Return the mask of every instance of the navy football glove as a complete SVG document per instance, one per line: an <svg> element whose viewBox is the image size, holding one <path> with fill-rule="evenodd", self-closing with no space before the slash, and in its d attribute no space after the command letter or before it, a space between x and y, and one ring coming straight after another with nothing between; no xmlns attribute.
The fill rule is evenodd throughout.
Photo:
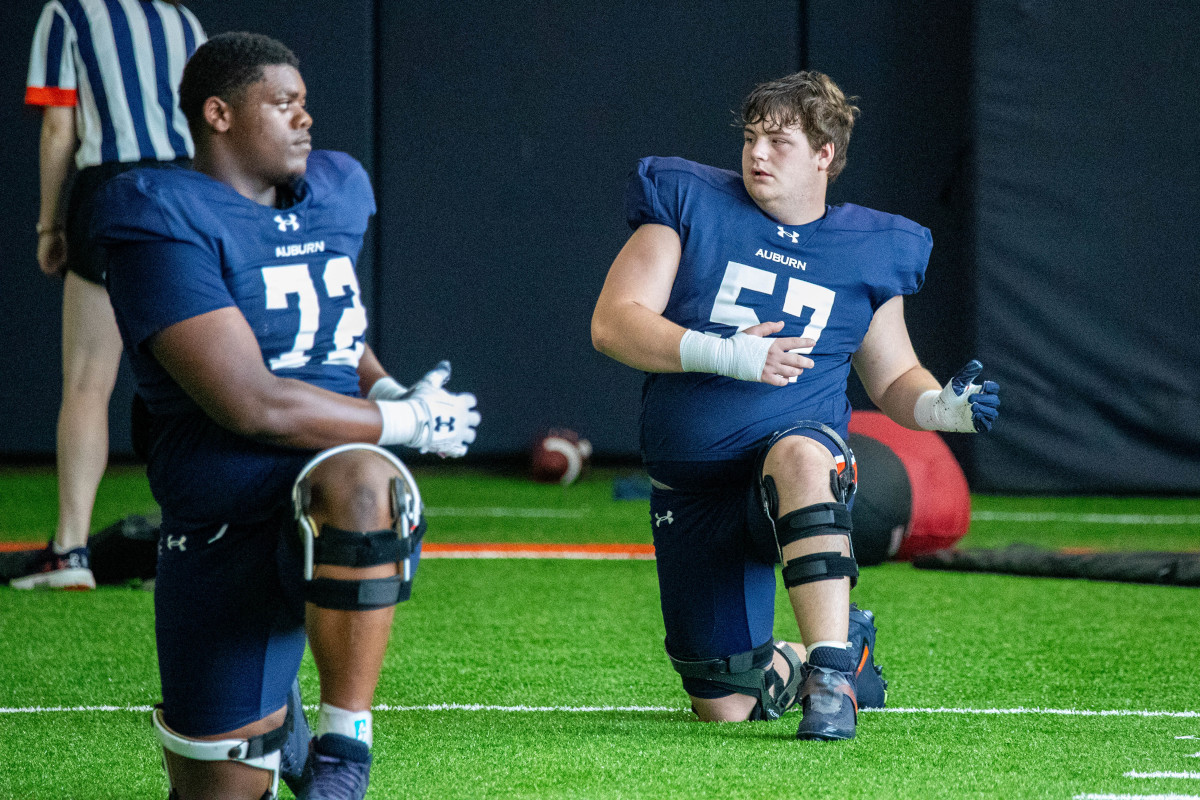
<svg viewBox="0 0 1200 800"><path fill-rule="evenodd" d="M990 430L999 413L998 383L986 380L980 384L973 383L983 370L983 365L977 360L971 360L951 379L941 391L931 390L919 396L913 412L918 424L925 429L952 432L985 432Z"/></svg>

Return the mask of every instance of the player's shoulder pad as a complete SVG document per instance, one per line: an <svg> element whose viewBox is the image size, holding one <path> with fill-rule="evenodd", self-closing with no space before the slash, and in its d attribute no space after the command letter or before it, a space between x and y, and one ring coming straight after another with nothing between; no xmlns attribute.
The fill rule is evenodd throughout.
<svg viewBox="0 0 1200 800"><path fill-rule="evenodd" d="M893 278L898 284L893 288L900 293L909 294L918 291L923 283L932 247L932 234L927 228L902 216L879 211L848 203L831 207L827 217L825 230L836 231L873 233L885 238L881 243L889 256Z"/></svg>
<svg viewBox="0 0 1200 800"><path fill-rule="evenodd" d="M194 225L190 222L191 210L197 207L197 200L214 190L214 180L193 170L172 165L135 169L120 174L105 182L97 196L91 230L93 236L101 243L148 241L187 238Z"/></svg>
<svg viewBox="0 0 1200 800"><path fill-rule="evenodd" d="M679 218L685 199L694 194L714 191L736 197L744 193L741 178L737 173L701 164L678 157L662 157L651 156L640 159L628 182L626 192L626 207L627 221L632 229L650 222L668 225L678 229Z"/></svg>
<svg viewBox="0 0 1200 800"><path fill-rule="evenodd" d="M637 173L663 189L678 187L708 187L731 194L739 194L739 189L743 186L741 176L733 171L713 167L677 157L659 157L652 156L639 159Z"/></svg>
<svg viewBox="0 0 1200 800"><path fill-rule="evenodd" d="M826 225L826 230L866 232L877 233L889 237L893 248L899 253L904 254L924 264L927 260L932 247L932 236L930 230L902 216L879 211L848 203L830 207Z"/></svg>
<svg viewBox="0 0 1200 800"><path fill-rule="evenodd" d="M307 163L305 179L316 197L321 195L342 197L363 203L367 208L367 214L374 214L376 209L374 196L369 177L359 161L347 153L327 150L315 150L310 153Z"/></svg>
<svg viewBox="0 0 1200 800"><path fill-rule="evenodd" d="M894 232L932 241L931 235L928 229L902 216L879 211L849 203L831 206L826 225L832 229L851 231L877 232Z"/></svg>

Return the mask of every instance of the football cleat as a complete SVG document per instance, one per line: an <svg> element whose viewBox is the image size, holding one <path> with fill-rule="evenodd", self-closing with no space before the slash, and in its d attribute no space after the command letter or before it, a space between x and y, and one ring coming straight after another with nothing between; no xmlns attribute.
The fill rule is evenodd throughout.
<svg viewBox="0 0 1200 800"><path fill-rule="evenodd" d="M89 555L87 546L73 549L64 554L55 553L52 540L30 565L28 574L11 580L10 586L15 589L45 589L88 590L96 588L95 578L90 568Z"/></svg>
<svg viewBox="0 0 1200 800"><path fill-rule="evenodd" d="M796 736L798 740L842 740L854 738L856 727L857 705L854 686L854 673L808 665L805 679L800 691L800 701L802 708L802 717Z"/></svg>
<svg viewBox="0 0 1200 800"><path fill-rule="evenodd" d="M881 708L885 706L888 682L883 678L882 667L874 663L875 647L877 630L874 621L874 616L871 611L859 609L853 602L850 606L849 625L849 640L851 644L851 653L855 660L856 692L857 704L859 708L868 709Z"/></svg>
<svg viewBox="0 0 1200 800"><path fill-rule="evenodd" d="M365 743L340 734L328 733L315 740L312 761L312 781L304 795L297 795L305 800L362 800L367 790L371 763L371 752Z"/></svg>
<svg viewBox="0 0 1200 800"><path fill-rule="evenodd" d="M310 754L312 737L312 733L306 718L301 699L298 678L293 684L289 693L288 706L292 727L281 749L280 773L284 782L298 798L304 798L312 779L312 758Z"/></svg>

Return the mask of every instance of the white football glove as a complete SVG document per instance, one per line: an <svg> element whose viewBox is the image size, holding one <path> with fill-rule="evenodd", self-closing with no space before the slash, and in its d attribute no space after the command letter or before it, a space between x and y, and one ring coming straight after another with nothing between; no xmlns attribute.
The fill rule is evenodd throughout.
<svg viewBox="0 0 1200 800"><path fill-rule="evenodd" d="M915 420L923 429L951 432L972 433L989 431L999 414L999 403L998 384L993 381L983 381L980 385L973 382L983 370L983 366L978 360L971 360L940 390L928 390L917 399L914 411Z"/></svg>
<svg viewBox="0 0 1200 800"><path fill-rule="evenodd" d="M410 444L422 453L435 452L444 457L462 457L467 453L468 447L476 438L476 429L482 418L476 410L476 397L470 393L451 393L442 388L451 375L451 364L447 361L442 361L406 392L404 399L413 403L417 414L417 433Z"/></svg>
<svg viewBox="0 0 1200 800"><path fill-rule="evenodd" d="M409 390L389 376L385 376L374 383L369 391L367 398L372 401L385 400L401 400Z"/></svg>

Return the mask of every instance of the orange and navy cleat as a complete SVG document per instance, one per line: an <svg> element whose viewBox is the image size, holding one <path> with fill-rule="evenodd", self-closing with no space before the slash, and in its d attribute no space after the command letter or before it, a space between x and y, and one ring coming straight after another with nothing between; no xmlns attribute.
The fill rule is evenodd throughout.
<svg viewBox="0 0 1200 800"><path fill-rule="evenodd" d="M864 709L885 707L888 682L883 678L882 667L874 663L876 635L877 631L874 621L874 615L871 611L860 609L853 602L850 606L849 625L849 640L855 664L857 706Z"/></svg>

